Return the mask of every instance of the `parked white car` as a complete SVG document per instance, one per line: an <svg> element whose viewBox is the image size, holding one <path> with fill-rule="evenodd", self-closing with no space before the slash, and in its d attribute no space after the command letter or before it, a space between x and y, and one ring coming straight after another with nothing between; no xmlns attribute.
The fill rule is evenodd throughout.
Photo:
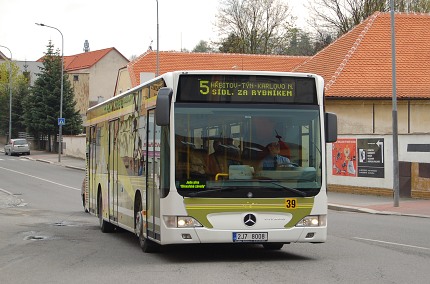
<svg viewBox="0 0 430 284"><path fill-rule="evenodd" d="M5 155L11 155L9 156L15 155L19 155L23 154L30 155L30 147L28 141L25 139L10 139L6 145L4 147L4 151Z"/></svg>

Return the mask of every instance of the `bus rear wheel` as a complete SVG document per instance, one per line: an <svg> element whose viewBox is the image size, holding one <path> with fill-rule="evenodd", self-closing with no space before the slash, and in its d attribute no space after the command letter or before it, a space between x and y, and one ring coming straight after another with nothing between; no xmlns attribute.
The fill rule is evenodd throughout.
<svg viewBox="0 0 430 284"><path fill-rule="evenodd" d="M139 204L135 213L135 225L136 229L135 230L138 236L139 244L143 252L147 253L151 253L158 252L160 248L160 246L156 243L144 237L144 222L142 212L142 205L141 200Z"/></svg>

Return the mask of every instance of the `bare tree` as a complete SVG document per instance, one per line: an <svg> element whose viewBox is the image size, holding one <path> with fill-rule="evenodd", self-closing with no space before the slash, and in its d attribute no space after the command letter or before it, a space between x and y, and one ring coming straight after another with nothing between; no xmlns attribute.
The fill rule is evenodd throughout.
<svg viewBox="0 0 430 284"><path fill-rule="evenodd" d="M312 0L308 0L308 9L310 10L311 18L310 16L311 22L310 24L318 30L326 30L336 34L339 36L347 32L376 11L384 11L386 7L386 0Z"/></svg>
<svg viewBox="0 0 430 284"><path fill-rule="evenodd" d="M308 8L311 14L310 23L317 31L324 30L329 31L334 35L339 36L347 32L377 11L385 12L390 10L390 0L308 0ZM395 0L395 10L398 12L421 12L426 13L430 12L430 0Z"/></svg>
<svg viewBox="0 0 430 284"><path fill-rule="evenodd" d="M224 42L230 47L224 49L231 50L232 39L234 39L236 48L232 51L237 52L255 54L272 54L286 45L288 32L293 20L289 6L282 1L278 0L221 0L220 7L217 17L217 21L216 25L220 32L220 36L225 38L221 42L222 47Z"/></svg>
<svg viewBox="0 0 430 284"><path fill-rule="evenodd" d="M394 2L396 3L396 5L395 9L398 11L403 12L412 12L429 13L430 11L430 1L428 0L398 0Z"/></svg>

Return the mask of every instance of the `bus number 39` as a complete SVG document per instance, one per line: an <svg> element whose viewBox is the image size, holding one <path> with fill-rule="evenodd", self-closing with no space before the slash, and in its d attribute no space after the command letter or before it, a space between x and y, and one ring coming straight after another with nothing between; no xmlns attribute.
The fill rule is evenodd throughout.
<svg viewBox="0 0 430 284"><path fill-rule="evenodd" d="M295 209L297 204L297 200L294 198L287 198L289 199L285 199L285 204L286 208L293 209Z"/></svg>

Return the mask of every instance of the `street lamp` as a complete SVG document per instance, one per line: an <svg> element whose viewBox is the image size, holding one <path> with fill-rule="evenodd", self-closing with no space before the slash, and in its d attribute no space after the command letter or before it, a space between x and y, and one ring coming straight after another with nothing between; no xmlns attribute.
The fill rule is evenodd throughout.
<svg viewBox="0 0 430 284"><path fill-rule="evenodd" d="M398 119L397 106L396 83L396 64L395 33L395 21L394 4L394 0L390 0L391 37L392 68L392 117L393 155L393 183L394 203L393 207L399 207L399 190L400 192L399 183L399 173L398 150Z"/></svg>
<svg viewBox="0 0 430 284"><path fill-rule="evenodd" d="M12 116L11 118L12 110L12 54L11 50L7 47L2 45L0 45L0 47L6 48L10 52L9 67L9 105L10 103L9 112L9 139L12 139Z"/></svg>
<svg viewBox="0 0 430 284"><path fill-rule="evenodd" d="M156 9L157 15L157 51L156 62L157 66L156 73L156 78L159 74L159 26L158 9L158 0L156 0L157 4L157 11Z"/></svg>
<svg viewBox="0 0 430 284"><path fill-rule="evenodd" d="M61 162L62 144L62 126L65 122L63 118L62 118L63 98L63 81L64 57L64 38L62 33L58 28L46 25L42 23L36 23L36 25L40 25L39 26L51 28L56 30L61 34L62 42L62 51L61 58L62 56L61 76L61 84L60 105L60 111L58 123L59 125L59 132L58 151L58 162Z"/></svg>

